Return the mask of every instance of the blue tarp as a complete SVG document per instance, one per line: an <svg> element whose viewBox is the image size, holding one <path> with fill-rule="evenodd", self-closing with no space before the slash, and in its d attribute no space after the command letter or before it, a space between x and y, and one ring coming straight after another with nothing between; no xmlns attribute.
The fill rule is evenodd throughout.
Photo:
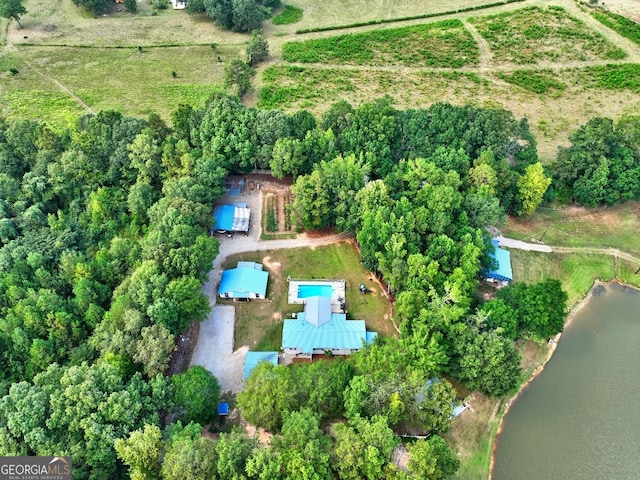
<svg viewBox="0 0 640 480"><path fill-rule="evenodd" d="M228 415L229 411L229 403L227 402L220 402L217 407L217 414L222 416L227 415Z"/></svg>
<svg viewBox="0 0 640 480"><path fill-rule="evenodd" d="M244 371L243 378L246 380L250 374L253 369L261 362L265 361L277 365L278 363L278 352L262 351L258 352L247 352L245 359L244 367Z"/></svg>
<svg viewBox="0 0 640 480"><path fill-rule="evenodd" d="M497 269L489 272L486 278L492 278L503 281L511 281L513 278L510 256L510 252L499 247L499 241L494 239L491 244L494 246L495 252L492 256L498 264Z"/></svg>

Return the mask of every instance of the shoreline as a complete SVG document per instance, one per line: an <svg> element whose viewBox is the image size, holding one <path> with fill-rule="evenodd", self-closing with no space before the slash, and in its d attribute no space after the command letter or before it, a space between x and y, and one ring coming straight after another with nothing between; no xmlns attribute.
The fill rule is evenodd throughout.
<svg viewBox="0 0 640 480"><path fill-rule="evenodd" d="M553 342L550 346L545 360L535 369L526 382L523 383L516 394L507 401L492 443L488 480L492 480L495 461L495 454L499 438L502 432L505 418L511 406L520 396L524 390L544 369L546 365L553 356L563 332L560 332L553 337ZM576 315L586 304L592 297L595 289L601 286L609 285L613 283L640 291L640 288L633 285L622 282L615 278L608 281L603 281L596 278L587 293L571 308L564 324L563 330L572 322Z"/></svg>

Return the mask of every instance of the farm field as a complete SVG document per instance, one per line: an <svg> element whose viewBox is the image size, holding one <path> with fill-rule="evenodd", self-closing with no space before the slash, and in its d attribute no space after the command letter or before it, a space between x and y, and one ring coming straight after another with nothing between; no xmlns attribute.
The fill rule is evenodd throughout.
<svg viewBox="0 0 640 480"><path fill-rule="evenodd" d="M339 35L324 39L316 39L299 42L288 42L283 45L283 59L289 62L395 66L459 67L478 64L478 48L473 38L460 21L455 19L440 22L352 34Z"/></svg>
<svg viewBox="0 0 640 480"><path fill-rule="evenodd" d="M539 155L543 161L552 162L559 145L566 145L568 134L593 116L619 117L623 114L640 114L640 86L637 82L640 71L640 49L638 45L604 26L592 16L590 10L567 0L527 3L527 7L517 3L472 12L449 15L442 19L459 19L474 38L478 48L477 66L473 59L459 68L431 68L419 63L393 65L381 63L379 59L366 53L367 45L385 32L402 31L393 23L345 30L274 38L274 45L282 45L282 57L274 47L271 63L263 67L255 103L263 108L308 109L319 114L332 102L343 99L355 105L388 94L395 100L397 108L425 108L437 101L472 104L480 107L509 109L518 117L527 117L537 138ZM437 24L438 19L406 22L411 25ZM361 39L363 52L357 51L355 39ZM401 47L398 56L409 55ZM624 1L619 8L631 5ZM341 24L349 23L346 17Z"/></svg>
<svg viewBox="0 0 640 480"><path fill-rule="evenodd" d="M589 27L583 22L570 15L561 7L553 6L543 9L534 6L495 15L470 18L469 21L483 38L487 41L493 55L493 62L497 64L537 64L545 61L560 62L603 60L619 60L625 58L627 54L607 40L600 34Z"/></svg>

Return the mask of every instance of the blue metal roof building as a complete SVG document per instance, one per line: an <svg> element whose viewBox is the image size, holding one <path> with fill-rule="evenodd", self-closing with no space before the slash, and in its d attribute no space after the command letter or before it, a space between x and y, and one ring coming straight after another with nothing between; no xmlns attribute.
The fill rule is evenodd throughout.
<svg viewBox="0 0 640 480"><path fill-rule="evenodd" d="M215 221L215 225L212 230L234 232L248 232L249 228L250 210L245 203L236 203L232 204L219 205L214 208L213 214Z"/></svg>
<svg viewBox="0 0 640 480"><path fill-rule="evenodd" d="M278 365L278 352L264 351L258 352L247 352L245 359L244 367L244 371L243 378L246 380L249 376L252 370L261 362L268 362L274 365Z"/></svg>
<svg viewBox="0 0 640 480"><path fill-rule="evenodd" d="M218 290L218 294L222 298L261 299L266 298L266 294L268 278L268 272L262 270L262 265L254 262L238 262L237 268L224 271L222 277Z"/></svg>
<svg viewBox="0 0 640 480"><path fill-rule="evenodd" d="M491 256L495 259L498 265L497 269L489 272L486 278L491 278L496 280L508 282L512 281L513 278L510 255L510 251L500 248L498 240L494 239L492 241L495 251Z"/></svg>
<svg viewBox="0 0 640 480"><path fill-rule="evenodd" d="M375 337L374 332L366 332L365 320L347 320L345 313L332 313L330 299L323 297L308 297L305 306L305 311L297 314L297 319L284 320L282 343L282 348L286 354L309 359L314 354L322 354L328 351L337 355L346 355L362 348L368 341L372 341Z"/></svg>

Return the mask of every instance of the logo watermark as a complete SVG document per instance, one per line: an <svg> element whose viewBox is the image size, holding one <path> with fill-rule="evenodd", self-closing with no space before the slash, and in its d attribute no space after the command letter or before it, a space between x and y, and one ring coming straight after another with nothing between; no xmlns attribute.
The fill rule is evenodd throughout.
<svg viewBox="0 0 640 480"><path fill-rule="evenodd" d="M71 457L67 456L36 456L32 457L0 457L0 480L71 480Z"/></svg>

